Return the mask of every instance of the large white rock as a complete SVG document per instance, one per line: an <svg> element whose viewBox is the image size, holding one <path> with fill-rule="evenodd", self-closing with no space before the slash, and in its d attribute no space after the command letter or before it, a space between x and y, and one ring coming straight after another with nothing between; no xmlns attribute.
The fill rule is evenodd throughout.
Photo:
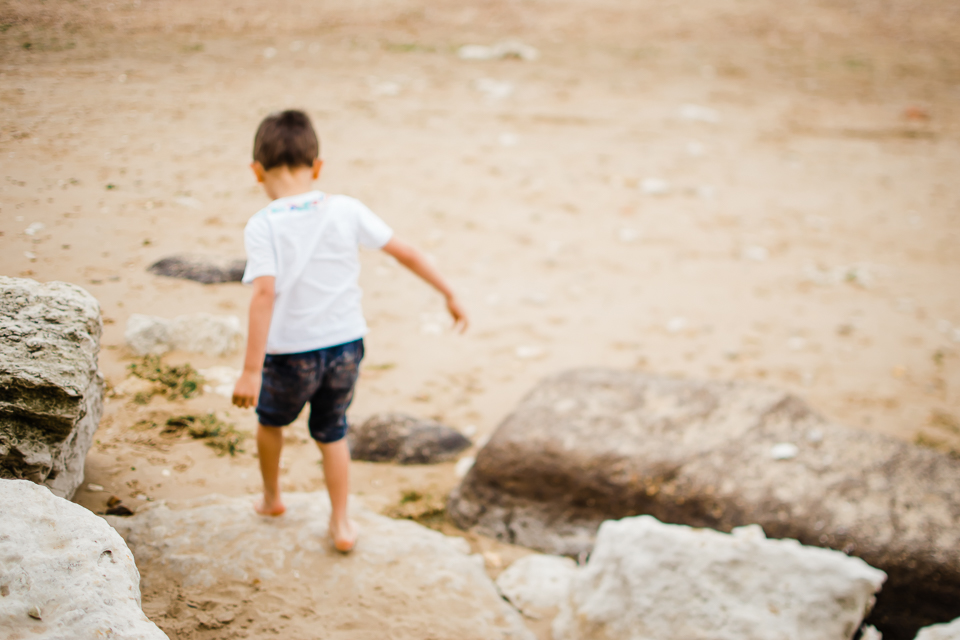
<svg viewBox="0 0 960 640"><path fill-rule="evenodd" d="M512 564L497 577L496 584L502 596L526 615L533 617L541 617L560 606L567 595L570 583L577 569L577 564L569 557L532 554L519 559Z"/></svg>
<svg viewBox="0 0 960 640"><path fill-rule="evenodd" d="M0 480L0 635L7 640L92 640L100 637L118 640L162 640L168 637L142 613L140 603L139 575L131 553L120 536L102 519L86 509L54 495L45 487L23 480Z"/></svg>
<svg viewBox="0 0 960 640"><path fill-rule="evenodd" d="M917 635L915 640L960 640L960 617L949 623L934 625L921 629Z"/></svg>
<svg viewBox="0 0 960 640"><path fill-rule="evenodd" d="M0 478L28 479L48 486L56 495L69 498L82 482L84 461L101 417L104 383L98 371L99 342L102 328L99 304L88 292L74 285L61 282L39 283L33 280L0 276Z"/></svg>
<svg viewBox="0 0 960 640"><path fill-rule="evenodd" d="M858 559L834 551L804 546L793 540L767 540L758 526L743 527L730 534L678 525L666 525L648 515L604 522L598 532L596 546L586 566L578 571L552 628L557 640L850 640L874 602L874 596L885 579L885 574Z"/></svg>
<svg viewBox="0 0 960 640"><path fill-rule="evenodd" d="M362 529L355 552L345 556L332 549L327 532L330 509L326 492L286 495L287 512L279 518L260 517L252 510L252 499L209 496L175 506L159 503L126 518L108 518L130 545L143 575L144 606L154 620L173 635L220 627L222 635L202 637L230 637L241 624L253 636L354 638L381 637L416 640L428 637L464 640L533 639L518 613L503 601L484 570L482 557L470 554L466 540L446 536L407 520L391 520L353 503L352 515ZM198 603L196 608L183 608L183 601ZM271 611L269 621L263 620L263 611Z"/></svg>
<svg viewBox="0 0 960 640"><path fill-rule="evenodd" d="M217 356L228 355L238 350L243 336L240 319L235 316L221 316L204 313L177 316L171 320L159 317L133 313L128 319L125 331L125 339L129 348L138 355L161 355L175 349L191 352Z"/></svg>

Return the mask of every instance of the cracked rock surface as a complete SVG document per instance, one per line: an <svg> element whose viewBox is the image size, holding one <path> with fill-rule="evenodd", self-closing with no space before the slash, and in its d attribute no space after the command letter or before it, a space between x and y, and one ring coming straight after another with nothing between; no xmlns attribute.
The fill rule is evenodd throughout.
<svg viewBox="0 0 960 640"><path fill-rule="evenodd" d="M0 276L0 477L26 479L48 486L55 495L69 499L83 480L83 463L102 414L104 382L98 371L98 356L102 326L99 304L94 297L78 286L61 282L39 283L32 280Z"/></svg>
<svg viewBox="0 0 960 640"><path fill-rule="evenodd" d="M0 511L3 515L0 527L0 629L5 640L48 640L110 638L117 640L166 640L167 636L143 614L141 607L138 571L131 553L118 533L101 518L82 507L55 496L46 488L24 480L0 480Z"/></svg>

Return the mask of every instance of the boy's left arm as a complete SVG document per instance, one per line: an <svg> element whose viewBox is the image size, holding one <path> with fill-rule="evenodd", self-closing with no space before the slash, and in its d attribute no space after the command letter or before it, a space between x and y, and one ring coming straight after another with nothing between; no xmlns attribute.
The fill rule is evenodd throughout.
<svg viewBox="0 0 960 640"><path fill-rule="evenodd" d="M465 311L449 285L421 251L393 236L381 249L393 257L404 266L429 284L445 297L447 309L454 321L454 326L461 334L468 328L469 321Z"/></svg>

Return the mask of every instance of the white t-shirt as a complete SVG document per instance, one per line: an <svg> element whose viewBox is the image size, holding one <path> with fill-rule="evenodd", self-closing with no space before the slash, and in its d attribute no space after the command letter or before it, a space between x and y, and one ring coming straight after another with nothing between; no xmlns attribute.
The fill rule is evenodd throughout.
<svg viewBox="0 0 960 640"><path fill-rule="evenodd" d="M272 354L305 352L350 342L365 336L368 330L361 308L361 292L358 283L360 269L358 247L382 248L393 235L392 229L357 199L313 191L308 193L277 199L253 216L247 223L244 234L247 262L242 282L249 284L260 276L274 276L276 294L266 351Z"/></svg>

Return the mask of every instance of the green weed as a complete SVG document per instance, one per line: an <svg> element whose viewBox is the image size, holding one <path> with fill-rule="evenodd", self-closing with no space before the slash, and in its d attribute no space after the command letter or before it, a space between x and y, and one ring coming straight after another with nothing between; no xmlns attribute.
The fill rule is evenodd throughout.
<svg viewBox="0 0 960 640"><path fill-rule="evenodd" d="M228 454L233 456L244 451L241 446L247 434L237 431L232 423L227 423L216 417L215 412L204 415L185 415L168 418L161 433L167 435L177 435L185 431L193 438L206 440L207 445L217 450L220 455Z"/></svg>
<svg viewBox="0 0 960 640"><path fill-rule="evenodd" d="M180 398L188 399L201 394L204 381L198 372L189 364L174 366L163 364L159 356L147 356L139 363L132 363L128 368L132 375L154 383L155 391L136 394L133 401L139 404L146 404L154 394L164 395L172 399Z"/></svg>

